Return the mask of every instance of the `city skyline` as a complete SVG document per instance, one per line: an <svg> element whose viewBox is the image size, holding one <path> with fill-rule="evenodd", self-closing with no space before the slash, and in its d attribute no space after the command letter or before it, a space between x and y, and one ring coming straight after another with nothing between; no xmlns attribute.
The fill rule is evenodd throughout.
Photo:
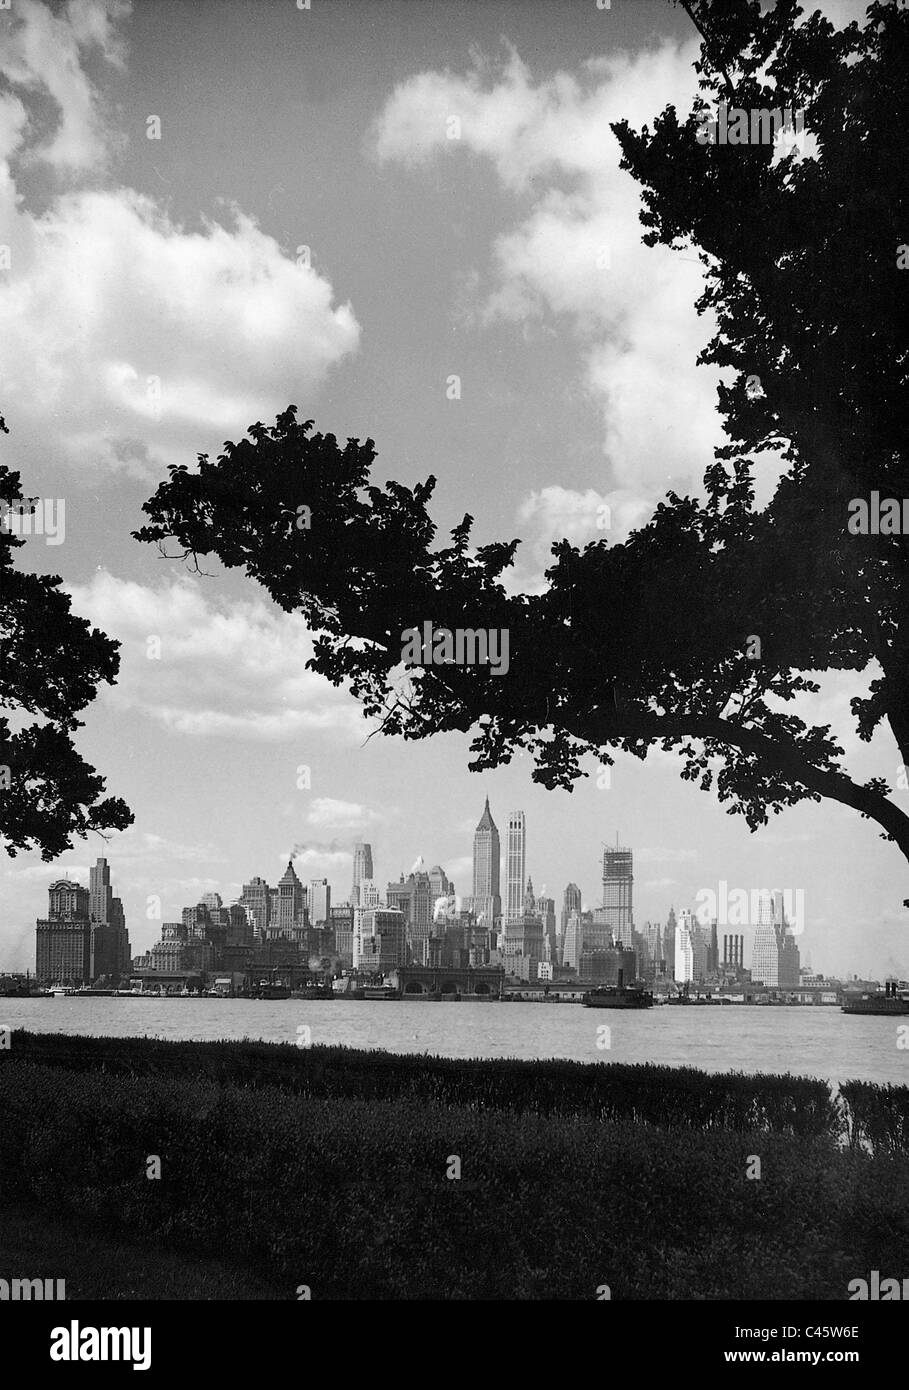
<svg viewBox="0 0 909 1390"><path fill-rule="evenodd" d="M600 947L610 937L623 946L632 945L632 934L653 949L654 932L670 959L688 959L703 925L713 930L713 968L726 959L726 948L720 958L716 917L708 921L688 907L671 902L664 914L635 921L633 897L633 847L602 847L602 906L594 907L579 894L573 881L564 886L559 924L556 928L555 900L541 896L533 902L532 876L526 852L526 819L521 811L510 812L508 821L517 831L512 853L520 852L527 894L522 899L522 913L545 911L564 951L566 938L578 964L582 937L565 936L572 909L594 925L585 931ZM271 936L288 935L305 913L312 925L331 919L332 911L352 907L357 921L354 891L333 901L333 884L325 878L303 882L294 871L292 854L274 886L260 875L251 875L241 884L242 890L224 911L243 905L256 938L265 940L266 900L271 898ZM421 935L430 935L436 902L456 893L457 886L439 864L427 872L419 855L407 877L361 880L369 888L363 902L369 910L404 906L399 899L411 895L410 915ZM757 903L757 918L729 940L737 942L738 964L743 965L746 952L753 970L765 967L775 947L778 953L794 948L798 963L798 946L784 908L785 893L767 884L751 889L752 908ZM69 886L83 896L92 920L123 928L124 917L121 900L112 896L109 861L102 856L89 871L89 888L64 875L49 885L51 891ZM497 881L498 876L482 853L478 861L477 842L497 843L498 836L488 797L474 834L473 885ZM375 873L372 843L362 841L353 843L350 853L354 876L367 865ZM147 921L152 935L167 936L167 912L156 902L157 917ZM818 967L814 973L831 977L873 978L873 972L852 968L841 972ZM221 893L210 889L198 897L197 905L222 909ZM426 881L426 904L413 911L414 878ZM457 901L485 923L471 896L457 894ZM693 979L694 955L677 976L681 981ZM193 909L189 903L179 909L185 924ZM764 983L783 983L782 973L778 980L774 968ZM19 971L21 967L0 960L0 969ZM503 933L510 920L503 907L501 922ZM507 847L498 864L507 865ZM802 966L810 952L802 951ZM883 975L900 976L893 969ZM791 984L791 970L784 979Z"/></svg>

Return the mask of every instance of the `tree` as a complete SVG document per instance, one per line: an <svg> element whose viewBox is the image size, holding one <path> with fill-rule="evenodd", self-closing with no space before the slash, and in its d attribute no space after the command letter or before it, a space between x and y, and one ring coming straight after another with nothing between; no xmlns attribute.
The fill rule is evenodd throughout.
<svg viewBox="0 0 909 1390"><path fill-rule="evenodd" d="M717 331L700 359L733 370L735 381L720 388L719 405L728 439L705 472L706 502L672 493L623 545L557 543L542 595L507 595L500 578L515 556L516 540L470 549L470 515L438 550L427 508L435 484L370 486L374 442L338 444L287 409L270 428L259 422L214 461L200 454L198 473L176 466L144 508L151 521L134 535L164 547L171 536L194 558L215 553L227 567L243 566L285 611L301 610L316 635L312 667L337 685L345 682L386 734L420 739L446 730L472 731L472 771L498 766L522 748L535 758L534 780L570 790L588 753L609 764L617 748L643 759L651 745L679 752L683 777L711 790L754 830L787 805L830 797L876 821L909 859L909 820L880 778L862 784L850 777L829 726L811 727L790 708L799 695L818 691L817 671L878 669L869 698L851 701L859 733L865 741L886 720L909 764L909 643L905 540L897 536L853 536L847 528L848 500L898 487L905 468L906 315L896 252L905 215L906 169L900 145L909 14L874 4L866 25L838 33L817 15L804 23L793 0L764 17L756 0L683 4L704 39L698 65L703 93L738 107L800 107L819 144L815 159L775 158L772 147L705 145L698 138L705 100L682 123L671 107L638 134L617 123L623 163L643 185L645 242L698 247L707 276L700 308L716 315ZM438 629L503 629L510 635L507 675L481 665L429 664L401 675L404 633L427 622ZM769 505L755 506L755 470L770 457L780 476Z"/></svg>
<svg viewBox="0 0 909 1390"><path fill-rule="evenodd" d="M35 512L32 501L23 495L19 474L0 464L0 493L5 511L0 540L0 709L14 712L11 719L0 715L0 837L8 855L36 847L48 862L71 848L71 836L127 827L134 817L120 798L102 798L105 780L78 754L71 735L83 725L75 716L93 699L100 681L114 682L119 667L118 644L70 612L70 599L60 588L61 578L22 572L13 567L14 550L26 543L16 530L28 531L24 520ZM0 416L0 432L9 433Z"/></svg>

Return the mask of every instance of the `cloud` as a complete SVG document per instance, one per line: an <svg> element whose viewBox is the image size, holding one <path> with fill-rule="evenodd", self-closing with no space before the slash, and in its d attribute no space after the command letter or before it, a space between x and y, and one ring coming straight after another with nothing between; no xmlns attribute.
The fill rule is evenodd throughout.
<svg viewBox="0 0 909 1390"><path fill-rule="evenodd" d="M200 843L186 844L154 833L138 831L134 825L111 840L110 848L104 851L109 860L115 855L117 865L151 863L156 865L166 860L188 862L225 863L227 859L222 850L212 843Z"/></svg>
<svg viewBox="0 0 909 1390"><path fill-rule="evenodd" d="M680 46L669 41L637 55L619 54L590 60L577 75L562 72L535 84L526 65L513 50L490 85L485 85L490 64L479 64L465 76L425 71L398 85L376 122L372 143L377 159L416 168L432 157L481 156L491 161L504 188L518 195L515 225L499 237L491 249L492 284L479 317L483 322L567 319L577 342L580 382L602 410L604 456L618 500L626 497L632 510L651 508L669 486L697 487L722 435L716 410L716 371L694 363L712 328L709 314L699 319L693 306L704 281L696 256L641 246L640 193L631 176L619 168L620 150L608 125L624 116L637 128L671 103L684 112L691 107L697 88L692 67L698 40ZM448 139L450 117L460 119L459 139ZM553 510L545 496L534 503L534 514Z"/></svg>
<svg viewBox="0 0 909 1390"><path fill-rule="evenodd" d="M8 82L34 97L46 94L56 115L54 128L29 148L28 162L42 161L66 172L81 172L102 166L108 158L112 142L111 132L105 127L102 104L82 66L86 51L97 49L108 63L122 68L125 52L115 26L131 12L130 0L72 0L57 13L37 0L17 0L10 17L11 27L4 40L2 70Z"/></svg>
<svg viewBox="0 0 909 1390"><path fill-rule="evenodd" d="M361 741L367 727L355 702L304 665L312 654L312 642L303 620L257 600L219 604L204 595L197 581L186 577L154 589L99 571L88 584L70 587L74 610L122 643L120 673L116 687L101 687L100 699L114 709L144 714L175 734L275 741L301 734L328 733Z"/></svg>
<svg viewBox="0 0 909 1390"><path fill-rule="evenodd" d="M689 863L698 860L700 856L698 851L690 849L668 849L660 847L644 847L633 851L636 863L675 864Z"/></svg>
<svg viewBox="0 0 909 1390"><path fill-rule="evenodd" d="M331 798L316 798L311 804L307 819L309 825L324 830L333 830L338 832L362 829L374 824L383 818L363 805Z"/></svg>
<svg viewBox="0 0 909 1390"><path fill-rule="evenodd" d="M153 481L164 467L244 432L249 424L314 391L332 367L358 347L360 329L350 304L335 305L331 283L301 257L300 264L236 205L189 229L152 199L127 188L71 190L57 195L39 216L23 208L12 169L16 161L43 158L82 171L104 158L98 102L79 61L83 48L94 43L116 61L121 56L111 36L113 22L128 12L123 5L82 0L55 17L43 6L25 3L13 46L0 60L0 70L18 89L0 100L0 241L10 249L10 267L0 285L0 309L5 325L0 351L5 411L26 434L30 425L45 447L80 469L107 467ZM34 142L33 109L46 91L61 105L62 121L50 145ZM46 69L34 65L48 47L58 56Z"/></svg>
<svg viewBox="0 0 909 1390"><path fill-rule="evenodd" d="M627 489L615 489L608 493L602 493L590 488L583 492L555 485L530 492L518 508L518 519L523 525L528 550L538 568L543 569L551 562L550 548L553 542L564 538L582 548L589 543L602 540L617 542L627 539L629 532L650 517L651 507L647 499Z"/></svg>

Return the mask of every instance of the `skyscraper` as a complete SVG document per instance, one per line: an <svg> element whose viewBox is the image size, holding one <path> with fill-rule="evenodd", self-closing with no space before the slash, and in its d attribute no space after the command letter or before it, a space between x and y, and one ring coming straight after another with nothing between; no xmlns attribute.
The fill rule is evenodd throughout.
<svg viewBox="0 0 909 1390"><path fill-rule="evenodd" d="M475 830L473 845L473 865L472 894L465 906L478 920L482 919L483 926L488 930L492 929L501 912L500 877L500 861L501 853L499 832L491 815L487 796L482 816Z"/></svg>
<svg viewBox="0 0 909 1390"><path fill-rule="evenodd" d="M759 900L758 921L752 952L752 980L772 988L792 986L799 984L800 956L795 939L788 927L782 907L782 898L775 903L768 893L762 893Z"/></svg>
<svg viewBox="0 0 909 1390"><path fill-rule="evenodd" d="M94 921L103 923L108 921L110 904L112 899L112 890L110 880L110 872L106 858L98 858L95 865L89 870L90 884L89 888L90 904L90 916Z"/></svg>
<svg viewBox="0 0 909 1390"><path fill-rule="evenodd" d="M429 875L421 870L408 876L406 882L402 873L398 883L389 883L386 892L386 901L389 908L400 909L404 914L407 942L411 952L411 958L416 963L423 963L423 942L431 936L433 913L432 893Z"/></svg>
<svg viewBox="0 0 909 1390"><path fill-rule="evenodd" d="M73 985L89 984L91 977L91 947L92 925L90 915L90 893L83 886L68 880L58 880L50 885L48 917L36 922L36 973L40 981Z"/></svg>
<svg viewBox="0 0 909 1390"><path fill-rule="evenodd" d="M564 891L560 925L562 938L564 938L571 913L580 913L582 909L582 895L579 886L572 882L567 885Z"/></svg>
<svg viewBox="0 0 909 1390"><path fill-rule="evenodd" d="M353 862L353 874L351 896L351 903L356 906L359 902L359 887L362 881L374 879L373 857L371 844L364 842L357 842L354 847Z"/></svg>
<svg viewBox="0 0 909 1390"><path fill-rule="evenodd" d="M365 971L384 974L406 963L407 949L404 915L401 910L385 906L366 910L361 923L358 947L357 967Z"/></svg>
<svg viewBox="0 0 909 1390"><path fill-rule="evenodd" d="M128 974L130 966L130 948L121 899L113 895L107 858L99 858L90 870L89 913L92 923L90 958L90 976L92 980L105 976L115 980Z"/></svg>
<svg viewBox="0 0 909 1390"><path fill-rule="evenodd" d="M692 937L693 920L692 913L684 909L679 915L675 928L675 954L674 979L680 983L690 983L694 978L694 945Z"/></svg>
<svg viewBox="0 0 909 1390"><path fill-rule="evenodd" d="M592 913L583 913L580 909L571 911L566 926L562 942L562 964L578 971L586 937L592 926Z"/></svg>
<svg viewBox="0 0 909 1390"><path fill-rule="evenodd" d="M524 908L526 862L526 826L524 812L515 811L509 814L507 825L506 850L506 890L504 916L505 921L515 921L522 917Z"/></svg>
<svg viewBox="0 0 909 1390"><path fill-rule="evenodd" d="M783 919L780 925L779 984L784 987L797 986L800 982L800 953L795 938Z"/></svg>
<svg viewBox="0 0 909 1390"><path fill-rule="evenodd" d="M752 980L776 988L780 982L779 976L780 950L778 934L773 915L773 905L769 894L763 893L759 897L758 920L752 951Z"/></svg>
<svg viewBox="0 0 909 1390"><path fill-rule="evenodd" d="M277 922L270 923L270 934L291 938L294 926L302 924L305 901L305 889L294 871L292 860L289 860L285 871L278 883L278 903Z"/></svg>
<svg viewBox="0 0 909 1390"><path fill-rule="evenodd" d="M268 936L269 914L269 886L263 878L256 876L243 885L243 890L239 901L246 909L254 925L254 935L257 942L264 942Z"/></svg>
<svg viewBox="0 0 909 1390"><path fill-rule="evenodd" d="M311 926L315 927L319 923L330 921L331 895L331 888L327 879L311 880L309 888L309 917Z"/></svg>
<svg viewBox="0 0 909 1390"><path fill-rule="evenodd" d="M441 866L435 865L429 871L430 888L433 905L439 897L447 897L454 894L454 886Z"/></svg>
<svg viewBox="0 0 909 1390"><path fill-rule="evenodd" d="M633 854L631 848L617 847L604 849L602 878L603 886L603 907L607 910L609 923L616 941L627 947L633 947Z"/></svg>
<svg viewBox="0 0 909 1390"><path fill-rule="evenodd" d="M677 922L674 907L671 906L663 933L663 940L667 970L671 978L676 978L674 972Z"/></svg>
<svg viewBox="0 0 909 1390"><path fill-rule="evenodd" d="M555 900L547 896L541 896L537 901L537 910L541 917L543 924L545 950L544 958L554 964L558 964L558 943L556 935Z"/></svg>

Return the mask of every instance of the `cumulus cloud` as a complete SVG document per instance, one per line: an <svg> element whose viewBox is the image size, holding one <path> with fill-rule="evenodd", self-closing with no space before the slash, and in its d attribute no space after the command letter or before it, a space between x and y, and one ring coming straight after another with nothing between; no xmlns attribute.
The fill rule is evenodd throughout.
<svg viewBox="0 0 909 1390"><path fill-rule="evenodd" d="M366 727L357 704L304 665L312 654L312 642L302 618L257 601L219 603L205 595L197 582L188 577L154 589L99 571L89 584L70 588L74 610L123 644L118 685L101 688L100 698L112 708L143 714L176 734L277 741L299 734L328 734L362 741Z"/></svg>
<svg viewBox="0 0 909 1390"><path fill-rule="evenodd" d="M624 540L635 527L646 522L652 510L647 498L628 490L617 489L602 494L591 487L583 492L555 485L530 492L519 506L518 517L523 526L530 554L537 567L543 570L551 561L550 550L553 542L564 539L581 548L593 541L606 540L617 542Z"/></svg>
<svg viewBox="0 0 909 1390"><path fill-rule="evenodd" d="M121 68L125 51L116 25L131 12L130 0L71 0L57 12L38 0L18 0L10 15L11 27L3 42L2 71L11 86L48 97L55 117L51 131L38 138L28 151L28 161L44 161L65 172L80 172L102 166L110 153L112 134L105 124L102 104L82 65L86 53L98 49L107 62Z"/></svg>
<svg viewBox="0 0 909 1390"><path fill-rule="evenodd" d="M580 381L602 410L604 457L614 487L634 505L653 505L669 486L697 487L721 435L715 408L717 373L694 362L712 328L708 317L699 319L693 306L702 286L702 270L696 258L641 246L639 187L619 167L620 150L608 125L624 117L639 127L670 103L687 112L697 91L692 67L698 40L680 46L670 41L637 55L622 54L590 60L578 74L559 73L535 84L519 55L512 51L490 86L485 78L489 64L479 64L465 76L436 72L418 74L397 87L376 122L373 145L378 159L416 166L435 156L454 158L462 151L491 160L504 187L522 196L514 224L491 247L492 284L479 315L482 321L566 318L576 337ZM543 517L552 507L538 496L529 503L532 518ZM448 137L453 116L461 122L456 140Z"/></svg>
<svg viewBox="0 0 909 1390"><path fill-rule="evenodd" d="M330 798L316 798L311 804L307 819L309 825L323 830L348 831L364 829L382 818L375 812L361 804Z"/></svg>
<svg viewBox="0 0 909 1390"><path fill-rule="evenodd" d="M220 221L203 220L198 229L182 225L152 199L127 188L72 190L59 194L39 216L25 209L15 183L16 162L40 157L77 172L102 163L106 148L98 99L79 61L84 48L98 45L110 60L121 61L112 26L128 9L112 0L75 0L57 16L28 0L0 69L16 90L0 98L0 241L9 248L10 266L0 286L0 310L6 326L0 348L0 367L5 409L20 425L35 421L44 444L77 467L108 466L150 480L160 475L164 463L187 460L215 434L216 445L317 387L333 365L358 348L359 327L350 304L335 305L330 282L301 257L300 264L238 207L225 207ZM61 107L61 121L49 142L34 136L33 109L48 94ZM39 60L52 47L57 57L45 66Z"/></svg>

